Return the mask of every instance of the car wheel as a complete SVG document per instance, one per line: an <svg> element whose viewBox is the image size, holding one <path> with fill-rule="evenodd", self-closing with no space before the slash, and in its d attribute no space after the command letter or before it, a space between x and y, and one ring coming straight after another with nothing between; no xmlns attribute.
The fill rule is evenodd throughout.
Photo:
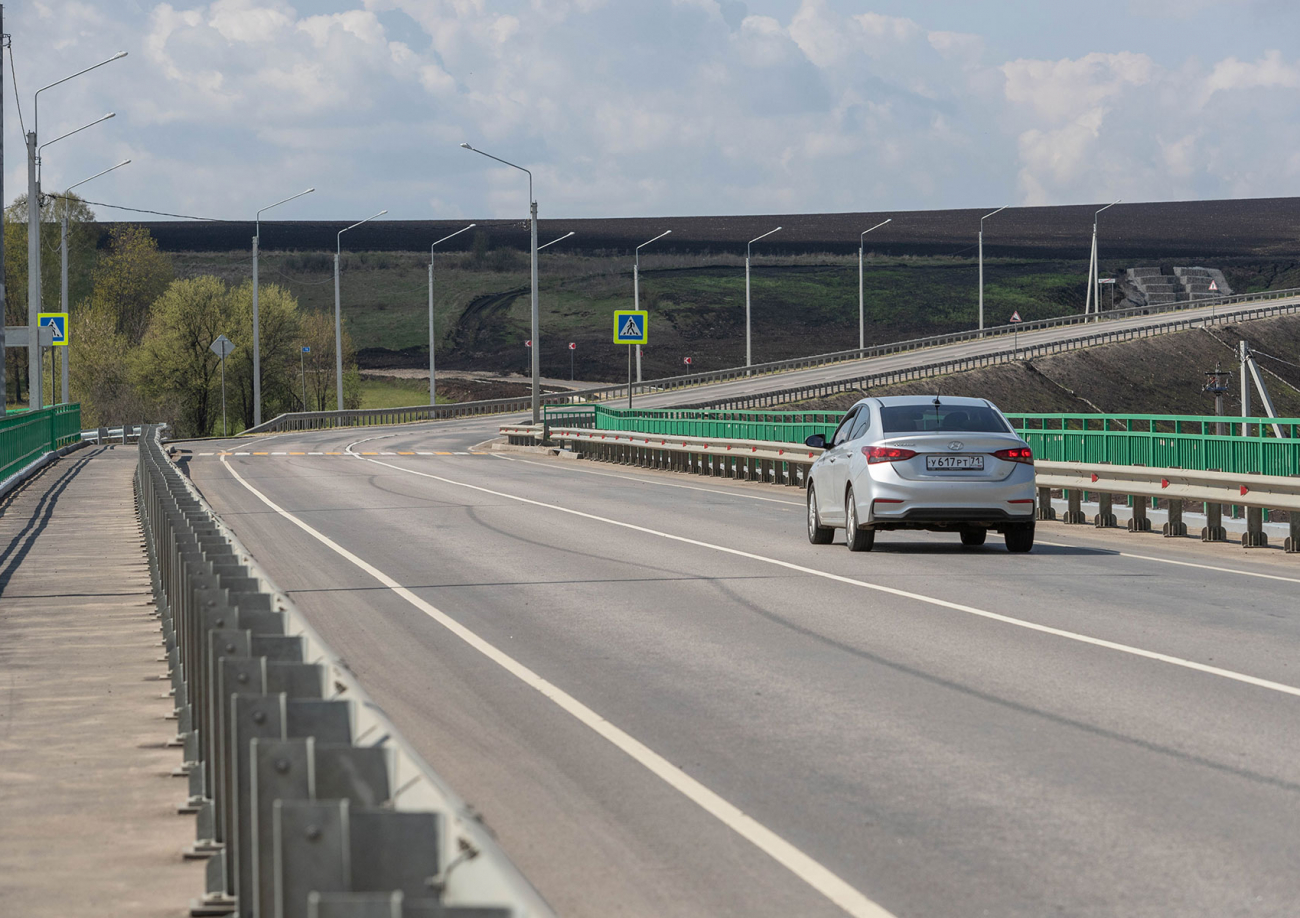
<svg viewBox="0 0 1300 918"><path fill-rule="evenodd" d="M821 526L818 516L816 495L813 487L810 483L807 493L807 532L810 543L819 545L828 544L832 541L834 534L834 528Z"/></svg>
<svg viewBox="0 0 1300 918"><path fill-rule="evenodd" d="M850 551L857 552L870 551L873 547L875 535L874 530L859 528L858 516L852 488L848 488L846 499L846 544Z"/></svg>
<svg viewBox="0 0 1300 918"><path fill-rule="evenodd" d="M973 547L981 546L985 543L987 535L987 530L982 528L976 529L965 529L960 532L962 546Z"/></svg>
<svg viewBox="0 0 1300 918"><path fill-rule="evenodd" d="M1005 536L1007 551L1021 553L1031 551L1034 541L1034 523L1028 523L1006 531Z"/></svg>

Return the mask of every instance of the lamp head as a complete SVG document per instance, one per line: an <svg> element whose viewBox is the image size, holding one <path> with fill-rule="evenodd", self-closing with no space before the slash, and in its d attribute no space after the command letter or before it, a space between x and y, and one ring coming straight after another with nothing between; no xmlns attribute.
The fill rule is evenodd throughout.
<svg viewBox="0 0 1300 918"><path fill-rule="evenodd" d="M459 147L469 150L473 150L473 148L470 144L466 142L462 142Z"/></svg>
<svg viewBox="0 0 1300 918"><path fill-rule="evenodd" d="M124 50L114 55L110 60L115 60L123 58L128 56L128 52Z"/></svg>

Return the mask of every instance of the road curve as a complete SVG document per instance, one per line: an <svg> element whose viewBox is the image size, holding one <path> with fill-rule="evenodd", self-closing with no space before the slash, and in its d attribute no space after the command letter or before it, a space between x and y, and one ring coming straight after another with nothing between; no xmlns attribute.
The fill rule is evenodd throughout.
<svg viewBox="0 0 1300 918"><path fill-rule="evenodd" d="M191 443L184 463L196 484L432 765L481 810L507 851L563 915L685 915L1293 915L1300 896L1300 620L1294 603L1300 572L1291 556L1044 524L1032 555L1009 555L998 543L967 551L945 535L885 533L867 556L806 543L799 491L521 454L470 455L498 418L383 429L288 434L229 443L241 455L220 457L220 443ZM574 705L602 719L584 723Z"/></svg>

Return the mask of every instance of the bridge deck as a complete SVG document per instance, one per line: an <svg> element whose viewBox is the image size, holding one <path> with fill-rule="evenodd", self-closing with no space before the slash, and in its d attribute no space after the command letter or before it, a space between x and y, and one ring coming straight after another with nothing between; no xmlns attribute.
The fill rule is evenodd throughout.
<svg viewBox="0 0 1300 918"><path fill-rule="evenodd" d="M176 915L202 887L201 865L183 863L180 853L193 834L193 819L178 818L175 808L186 792L184 781L170 776L180 756L163 745L176 729L164 716L170 713L158 622L154 616L148 570L135 514L132 485L136 448L109 446L76 452L52 465L0 504L0 896L6 915Z"/></svg>

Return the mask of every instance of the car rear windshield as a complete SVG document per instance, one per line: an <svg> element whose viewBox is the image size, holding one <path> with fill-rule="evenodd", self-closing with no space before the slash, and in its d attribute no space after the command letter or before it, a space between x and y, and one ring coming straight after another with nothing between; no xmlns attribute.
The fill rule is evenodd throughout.
<svg viewBox="0 0 1300 918"><path fill-rule="evenodd" d="M912 432L949 431L996 433L1014 433L997 411L985 406L953 405L903 405L899 406L885 406L880 409L883 431L887 434Z"/></svg>

